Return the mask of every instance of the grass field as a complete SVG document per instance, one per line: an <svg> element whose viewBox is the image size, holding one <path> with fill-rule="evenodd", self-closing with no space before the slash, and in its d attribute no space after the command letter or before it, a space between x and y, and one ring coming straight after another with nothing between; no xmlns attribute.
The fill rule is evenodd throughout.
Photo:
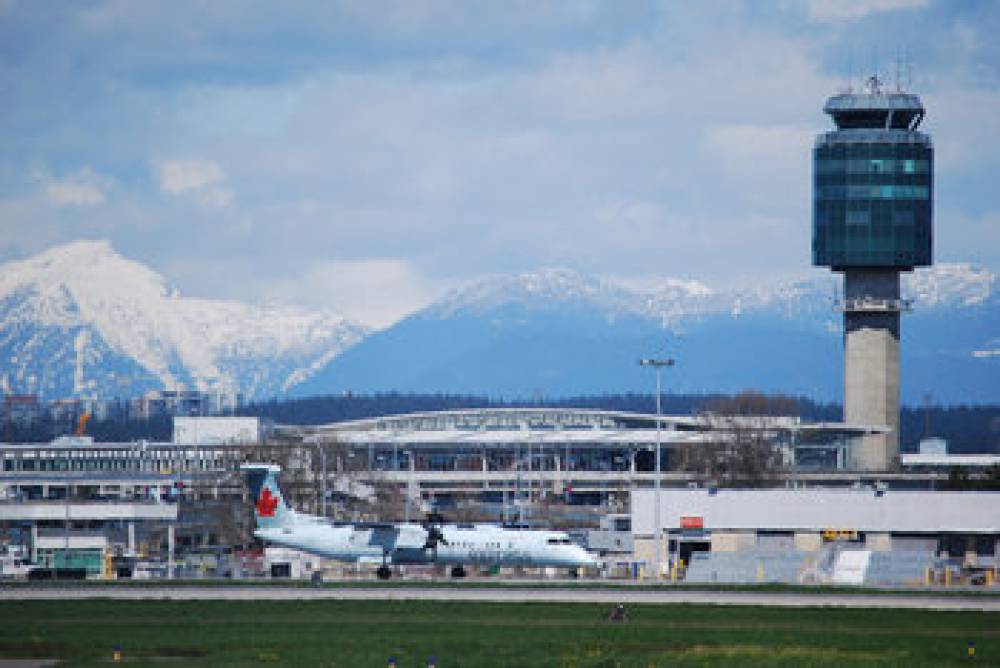
<svg viewBox="0 0 1000 668"><path fill-rule="evenodd" d="M433 655L439 668L493 666L631 667L662 666L899 666L1000 665L1000 615L995 613L801 608L797 609L680 605L636 605L628 608L629 618L623 622L608 622L609 606L594 604L400 602L386 601L228 602L100 601L7 601L0 604L0 658L61 658L66 666L108 665L114 646L120 645L126 665L241 666L333 666L349 668L386 666L389 656L396 656L399 668L424 667ZM966 655L970 639L977 645L974 661Z"/></svg>

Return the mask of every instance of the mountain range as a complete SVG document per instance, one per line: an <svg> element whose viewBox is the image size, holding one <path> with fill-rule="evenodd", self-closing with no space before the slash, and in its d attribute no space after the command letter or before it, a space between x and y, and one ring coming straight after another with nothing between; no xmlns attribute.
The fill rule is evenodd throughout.
<svg viewBox="0 0 1000 668"><path fill-rule="evenodd" d="M834 310L835 277L777 286L718 291L694 281L667 280L638 289L564 270L545 270L535 273L487 279L461 289L345 351L291 392L298 396L342 391L369 392L391 388L420 392L484 393L509 398L653 391L655 379L636 364L641 356L673 357L677 363L663 374L664 391L688 393L736 392L747 388L803 395L818 400L839 401L842 393L842 316ZM936 403L994 402L1000 399L1000 295L995 274L963 264L943 264L904 276L904 293L915 301L914 313L904 316L901 355L902 400L919 404L927 393Z"/></svg>
<svg viewBox="0 0 1000 668"><path fill-rule="evenodd" d="M168 288L163 278L139 263L120 257L107 242L77 242L48 250L32 258L0 266L0 353L5 391L34 391L48 398L134 395L149 389L182 387L241 393L248 398L387 391L468 393L509 398L553 397L596 393L653 391L654 377L636 364L641 356L671 356L677 364L663 373L664 389L669 392L730 392L748 388L804 395L820 400L839 400L842 389L842 325L833 305L834 277L781 285L718 290L693 280L664 279L639 286L558 269L483 279L456 290L380 332L333 313L286 307L256 307L236 302L185 298ZM919 404L927 394L937 403L994 402L1000 400L1000 288L996 274L967 264L949 263L904 275L904 294L915 301L914 313L904 316L901 363L903 401Z"/></svg>
<svg viewBox="0 0 1000 668"><path fill-rule="evenodd" d="M50 249L34 257L0 266L0 360L4 360L0 377L4 392L34 392L46 398L135 396L151 389L182 388L255 397L283 394L369 332L368 328L335 314L284 307L256 307L231 301L186 298L168 288L163 278L145 266L118 255L107 242L80 241Z"/></svg>

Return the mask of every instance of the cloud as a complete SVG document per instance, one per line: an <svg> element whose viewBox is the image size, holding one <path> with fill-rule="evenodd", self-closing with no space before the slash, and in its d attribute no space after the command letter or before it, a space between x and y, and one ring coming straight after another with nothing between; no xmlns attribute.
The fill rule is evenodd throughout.
<svg viewBox="0 0 1000 668"><path fill-rule="evenodd" d="M55 204L66 205L87 206L99 204L105 201L105 196L102 190L96 185L63 181L50 183L46 188L46 194Z"/></svg>
<svg viewBox="0 0 1000 668"><path fill-rule="evenodd" d="M934 247L936 261L961 262L970 262L983 265L995 271L1000 270L1000 209L987 210L977 214L963 213L957 206L959 202L950 201L943 203L936 203L934 214Z"/></svg>
<svg viewBox="0 0 1000 668"><path fill-rule="evenodd" d="M107 199L106 192L111 186L111 180L107 177L97 174L89 168L84 168L77 172L61 179L53 179L43 176L37 177L44 181L44 194L49 201L59 206L88 207L104 203Z"/></svg>
<svg viewBox="0 0 1000 668"><path fill-rule="evenodd" d="M930 133L935 141L935 167L939 174L945 170L952 171L995 169L998 156L998 143L987 138L1000 138L1000 113L982 114L983 109L1000 110L1000 90L976 90L947 85L932 93L921 96L928 109L927 119L921 127L922 131Z"/></svg>
<svg viewBox="0 0 1000 668"><path fill-rule="evenodd" d="M665 218L661 203L654 201L634 201L615 201L599 207L595 210L594 216L599 224L603 223L614 234L628 235L634 239L646 243L658 237L657 229L662 227Z"/></svg>
<svg viewBox="0 0 1000 668"><path fill-rule="evenodd" d="M278 268L249 265L237 259L191 258L170 262L166 270L173 280L178 280L187 293L196 294L204 292L198 286L207 280L226 286L225 297L254 302L281 303L331 311L376 328L383 328L429 304L458 283L454 281L430 277L409 260L387 257L325 260L292 267L293 271L283 272Z"/></svg>
<svg viewBox="0 0 1000 668"><path fill-rule="evenodd" d="M189 195L204 208L213 209L224 209L232 204L234 197L232 189L228 185L228 177L219 164L209 160L194 159L190 160L167 160L156 163L159 174L159 183L161 191L174 195Z"/></svg>
<svg viewBox="0 0 1000 668"><path fill-rule="evenodd" d="M228 207L233 201L234 196L231 189L222 187L202 189L195 194L196 201L204 207L211 209L223 209Z"/></svg>
<svg viewBox="0 0 1000 668"><path fill-rule="evenodd" d="M0 200L0 227L4 233L0 243L0 258L22 258L57 244L88 238L114 239L117 246L130 251L151 241L150 233L162 228L160 218L120 180L86 166L68 174L53 175L47 167L35 167L29 171L27 177L9 180L6 185L21 185Z"/></svg>
<svg viewBox="0 0 1000 668"><path fill-rule="evenodd" d="M159 162L157 166L159 171L160 187L162 191L172 194L177 194L192 190L200 190L208 186L226 181L226 175L220 166L211 160L194 160L167 160Z"/></svg>
<svg viewBox="0 0 1000 668"><path fill-rule="evenodd" d="M705 143L709 159L714 162L718 171L742 198L755 204L758 209L800 209L809 199L810 150L815 136L815 128L792 126L739 124L709 126L705 133Z"/></svg>
<svg viewBox="0 0 1000 668"><path fill-rule="evenodd" d="M817 21L851 21L860 19L872 14L899 10L925 8L930 0L808 0L808 14L811 19Z"/></svg>
<svg viewBox="0 0 1000 668"><path fill-rule="evenodd" d="M786 164L791 160L795 163L799 162L797 156L806 155L815 135L815 129L785 126L741 124L708 127L706 135L707 141L718 152L740 159L775 161Z"/></svg>
<svg viewBox="0 0 1000 668"><path fill-rule="evenodd" d="M162 269L190 256L202 266L182 274L187 292L245 298L260 296L337 308L378 324L421 305L444 282L562 265L593 274L686 275L719 287L749 277L809 271L811 138L832 127L821 106L841 85L845 54L892 37L921 47L915 69L938 154L935 204L973 222L936 229L942 253L1000 247L995 226L986 225L998 163L997 11L986 3L934 3L921 12L890 2L781 5L789 11L762 10L753 3L491 3L407 2L284 5L178 1L170 5L95 0L84 7L20 3L0 26L0 40L19 56L0 70L6 102L0 123L0 209L34 248L40 224L55 242L97 234ZM80 170L82 155L95 171L115 175L114 189L79 179L48 197L44 183L19 192L24 166L42 160L61 176ZM221 256L231 258L241 270L214 272ZM98 188L109 201L94 206L95 192Z"/></svg>
<svg viewBox="0 0 1000 668"><path fill-rule="evenodd" d="M427 305L442 294L452 284L426 277L409 261L396 258L368 258L352 260L338 260L318 263L301 276L295 289L297 295L313 292L323 295L323 301L351 317L377 328L385 327Z"/></svg>

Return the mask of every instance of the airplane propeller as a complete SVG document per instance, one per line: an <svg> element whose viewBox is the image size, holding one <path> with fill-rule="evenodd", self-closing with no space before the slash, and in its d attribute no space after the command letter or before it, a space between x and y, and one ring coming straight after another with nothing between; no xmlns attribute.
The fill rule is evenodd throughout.
<svg viewBox="0 0 1000 668"><path fill-rule="evenodd" d="M449 545L444 536L440 525L444 523L444 518L437 512L428 513L423 525L427 534L424 548L436 551L439 544Z"/></svg>

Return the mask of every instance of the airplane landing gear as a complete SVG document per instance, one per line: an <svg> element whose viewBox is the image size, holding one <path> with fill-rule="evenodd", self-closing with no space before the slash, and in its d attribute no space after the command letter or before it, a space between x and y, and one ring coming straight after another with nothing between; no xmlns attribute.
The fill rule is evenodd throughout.
<svg viewBox="0 0 1000 668"><path fill-rule="evenodd" d="M388 580L391 576L391 570L388 565L388 560L389 554L387 550L383 550L383 557L381 566L377 569L376 573L379 580Z"/></svg>
<svg viewBox="0 0 1000 668"><path fill-rule="evenodd" d="M466 576L466 572L463 566L456 566L451 569L451 576L455 578L462 578Z"/></svg>

